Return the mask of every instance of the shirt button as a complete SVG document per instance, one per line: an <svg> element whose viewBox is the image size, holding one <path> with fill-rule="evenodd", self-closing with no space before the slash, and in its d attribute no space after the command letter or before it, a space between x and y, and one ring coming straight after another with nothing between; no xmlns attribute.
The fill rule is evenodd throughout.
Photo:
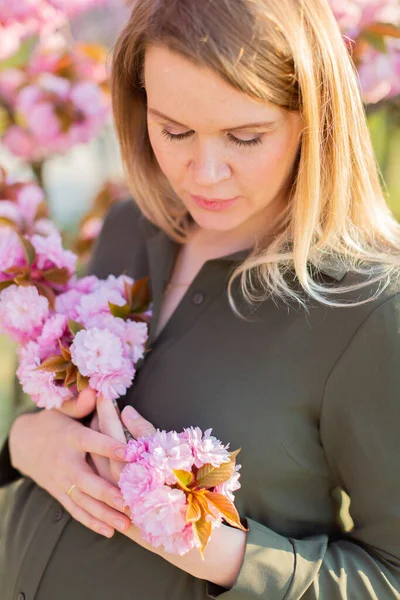
<svg viewBox="0 0 400 600"><path fill-rule="evenodd" d="M25 600L25 594L23 593L18 593L17 600Z"/></svg>
<svg viewBox="0 0 400 600"><path fill-rule="evenodd" d="M204 302L205 298L204 294L200 292L198 292L194 294L192 298L192 302L193 304L198 306L202 304Z"/></svg>
<svg viewBox="0 0 400 600"><path fill-rule="evenodd" d="M63 518L64 512L62 508L61 507L57 507L54 513L54 520L58 522L59 521Z"/></svg>

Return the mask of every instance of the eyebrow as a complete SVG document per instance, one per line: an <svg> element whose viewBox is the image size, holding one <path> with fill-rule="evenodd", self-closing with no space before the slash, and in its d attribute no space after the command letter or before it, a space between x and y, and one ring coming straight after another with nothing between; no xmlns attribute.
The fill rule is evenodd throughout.
<svg viewBox="0 0 400 600"><path fill-rule="evenodd" d="M224 129L221 131L226 132L254 128L269 127L273 125L276 121L270 121L268 122L249 123ZM189 127L183 124L178 122L166 115L156 109L148 108L148 113L153 116L159 117L168 121L175 125L176 125L190 129Z"/></svg>

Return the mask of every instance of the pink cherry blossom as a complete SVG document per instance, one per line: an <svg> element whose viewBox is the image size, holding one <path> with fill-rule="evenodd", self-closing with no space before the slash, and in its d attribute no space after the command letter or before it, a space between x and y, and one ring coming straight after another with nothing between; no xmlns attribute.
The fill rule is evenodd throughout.
<svg viewBox="0 0 400 600"><path fill-rule="evenodd" d="M89 383L92 389L94 389L107 398L112 399L116 399L126 394L127 389L131 386L135 374L135 370L132 364L128 359L124 359L122 367L118 370L108 374L100 373L94 373L89 379Z"/></svg>
<svg viewBox="0 0 400 600"><path fill-rule="evenodd" d="M203 434L200 428L196 427L197 428L185 428L183 436L186 440L193 453L194 461L193 461L196 467L200 467L207 462L216 467L218 467L225 462L230 462L230 456L227 447L223 446L218 439L211 435L212 429L207 429Z"/></svg>
<svg viewBox="0 0 400 600"><path fill-rule="evenodd" d="M4 273L7 269L14 266L18 267L26 265L26 260L19 237L15 231L9 228L2 229L0 226L0 280L8 280L9 276Z"/></svg>
<svg viewBox="0 0 400 600"><path fill-rule="evenodd" d="M171 535L180 533L186 528L186 521L185 517L187 508L186 497L183 491L178 489L173 489L166 485L148 491L139 502L134 503L131 508L131 515L133 523L141 528L143 534L145 539L150 539L154 543L154 538L158 538L159 542L162 543Z"/></svg>
<svg viewBox="0 0 400 600"><path fill-rule="evenodd" d="M165 481L160 471L156 469L151 468L147 462L143 461L127 465L121 473L119 484L122 493L126 504L130 506L134 505L137 501L142 499L149 491L164 485Z"/></svg>
<svg viewBox="0 0 400 600"><path fill-rule="evenodd" d="M145 456L148 452L148 446L147 442L145 438L138 439L134 439L129 441L126 448L125 460L128 462L136 462Z"/></svg>
<svg viewBox="0 0 400 600"><path fill-rule="evenodd" d="M65 267L71 274L75 272L77 256L70 251L64 249L62 245L62 240L60 234L53 234L47 237L44 237L36 234L31 237L31 241L37 253L36 266L42 270L48 269L54 266L60 269Z"/></svg>
<svg viewBox="0 0 400 600"><path fill-rule="evenodd" d="M135 373L133 365L124 355L121 341L109 331L96 328L81 330L76 335L70 349L73 363L77 366L82 375L89 377L90 386L106 397L114 399L124 394L132 382Z"/></svg>
<svg viewBox="0 0 400 600"><path fill-rule="evenodd" d="M194 461L192 450L188 442L184 439L180 439L179 434L175 431L168 432L159 430L147 440L149 451L148 461L151 466L158 469L163 473L166 483L173 484L177 481L172 471L181 469L191 471Z"/></svg>
<svg viewBox="0 0 400 600"><path fill-rule="evenodd" d="M0 293L0 325L2 332L7 333L11 338L19 343L23 344L32 339L35 339L41 332L43 325L49 314L49 304L47 299L39 295L36 288L32 286L22 287L12 285Z"/></svg>
<svg viewBox="0 0 400 600"><path fill-rule="evenodd" d="M59 347L58 340L63 338L68 330L68 320L67 316L60 314L53 314L45 322L41 333L37 340L43 354L51 355L59 353Z"/></svg>
<svg viewBox="0 0 400 600"><path fill-rule="evenodd" d="M73 398L73 394L68 388L58 384L55 380L55 374L38 369L41 363L40 350L40 345L30 341L27 345L19 350L19 356L20 362L17 374L25 393L29 395L34 403L40 407L49 409L54 408L60 408L64 402Z"/></svg>

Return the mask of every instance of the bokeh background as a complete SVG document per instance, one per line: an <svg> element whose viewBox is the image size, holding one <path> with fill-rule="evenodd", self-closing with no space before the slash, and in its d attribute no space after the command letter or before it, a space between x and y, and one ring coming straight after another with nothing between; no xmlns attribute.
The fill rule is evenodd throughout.
<svg viewBox="0 0 400 600"><path fill-rule="evenodd" d="M65 243L80 255L82 272L108 206L126 194L121 164L111 118L109 93L107 87L110 55L118 33L128 17L132 1L116 0L40 0L36 2L0 0L0 165L7 173L7 182L35 180L44 190L51 217L63 232ZM347 46L357 67L372 138L389 205L400 220L400 8L398 0L330 0ZM5 336L0 336L0 443L6 434L13 416L30 402L15 392L16 349ZM2 192L0 176L0 202L7 199Z"/></svg>

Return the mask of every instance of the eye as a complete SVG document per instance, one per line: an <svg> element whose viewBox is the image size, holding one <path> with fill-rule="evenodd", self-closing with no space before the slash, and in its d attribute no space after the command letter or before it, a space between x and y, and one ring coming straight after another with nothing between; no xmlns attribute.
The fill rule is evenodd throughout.
<svg viewBox="0 0 400 600"><path fill-rule="evenodd" d="M162 131L162 135L168 139L169 140L177 140L177 141L185 139L189 137L194 133L193 131L189 131L181 134L171 134L168 130L164 129Z"/></svg>
<svg viewBox="0 0 400 600"><path fill-rule="evenodd" d="M234 136L230 133L228 133L229 140L239 146L254 146L262 144L262 136L253 139L247 140L242 140ZM164 129L162 131L162 135L171 141L177 141L185 139L192 136L194 133L194 131L189 131L184 133L178 134L171 134L168 130Z"/></svg>
<svg viewBox="0 0 400 600"><path fill-rule="evenodd" d="M238 138L237 138L230 133L228 133L228 136L231 141L240 146L254 146L262 144L262 136L253 139L247 140L242 140Z"/></svg>

